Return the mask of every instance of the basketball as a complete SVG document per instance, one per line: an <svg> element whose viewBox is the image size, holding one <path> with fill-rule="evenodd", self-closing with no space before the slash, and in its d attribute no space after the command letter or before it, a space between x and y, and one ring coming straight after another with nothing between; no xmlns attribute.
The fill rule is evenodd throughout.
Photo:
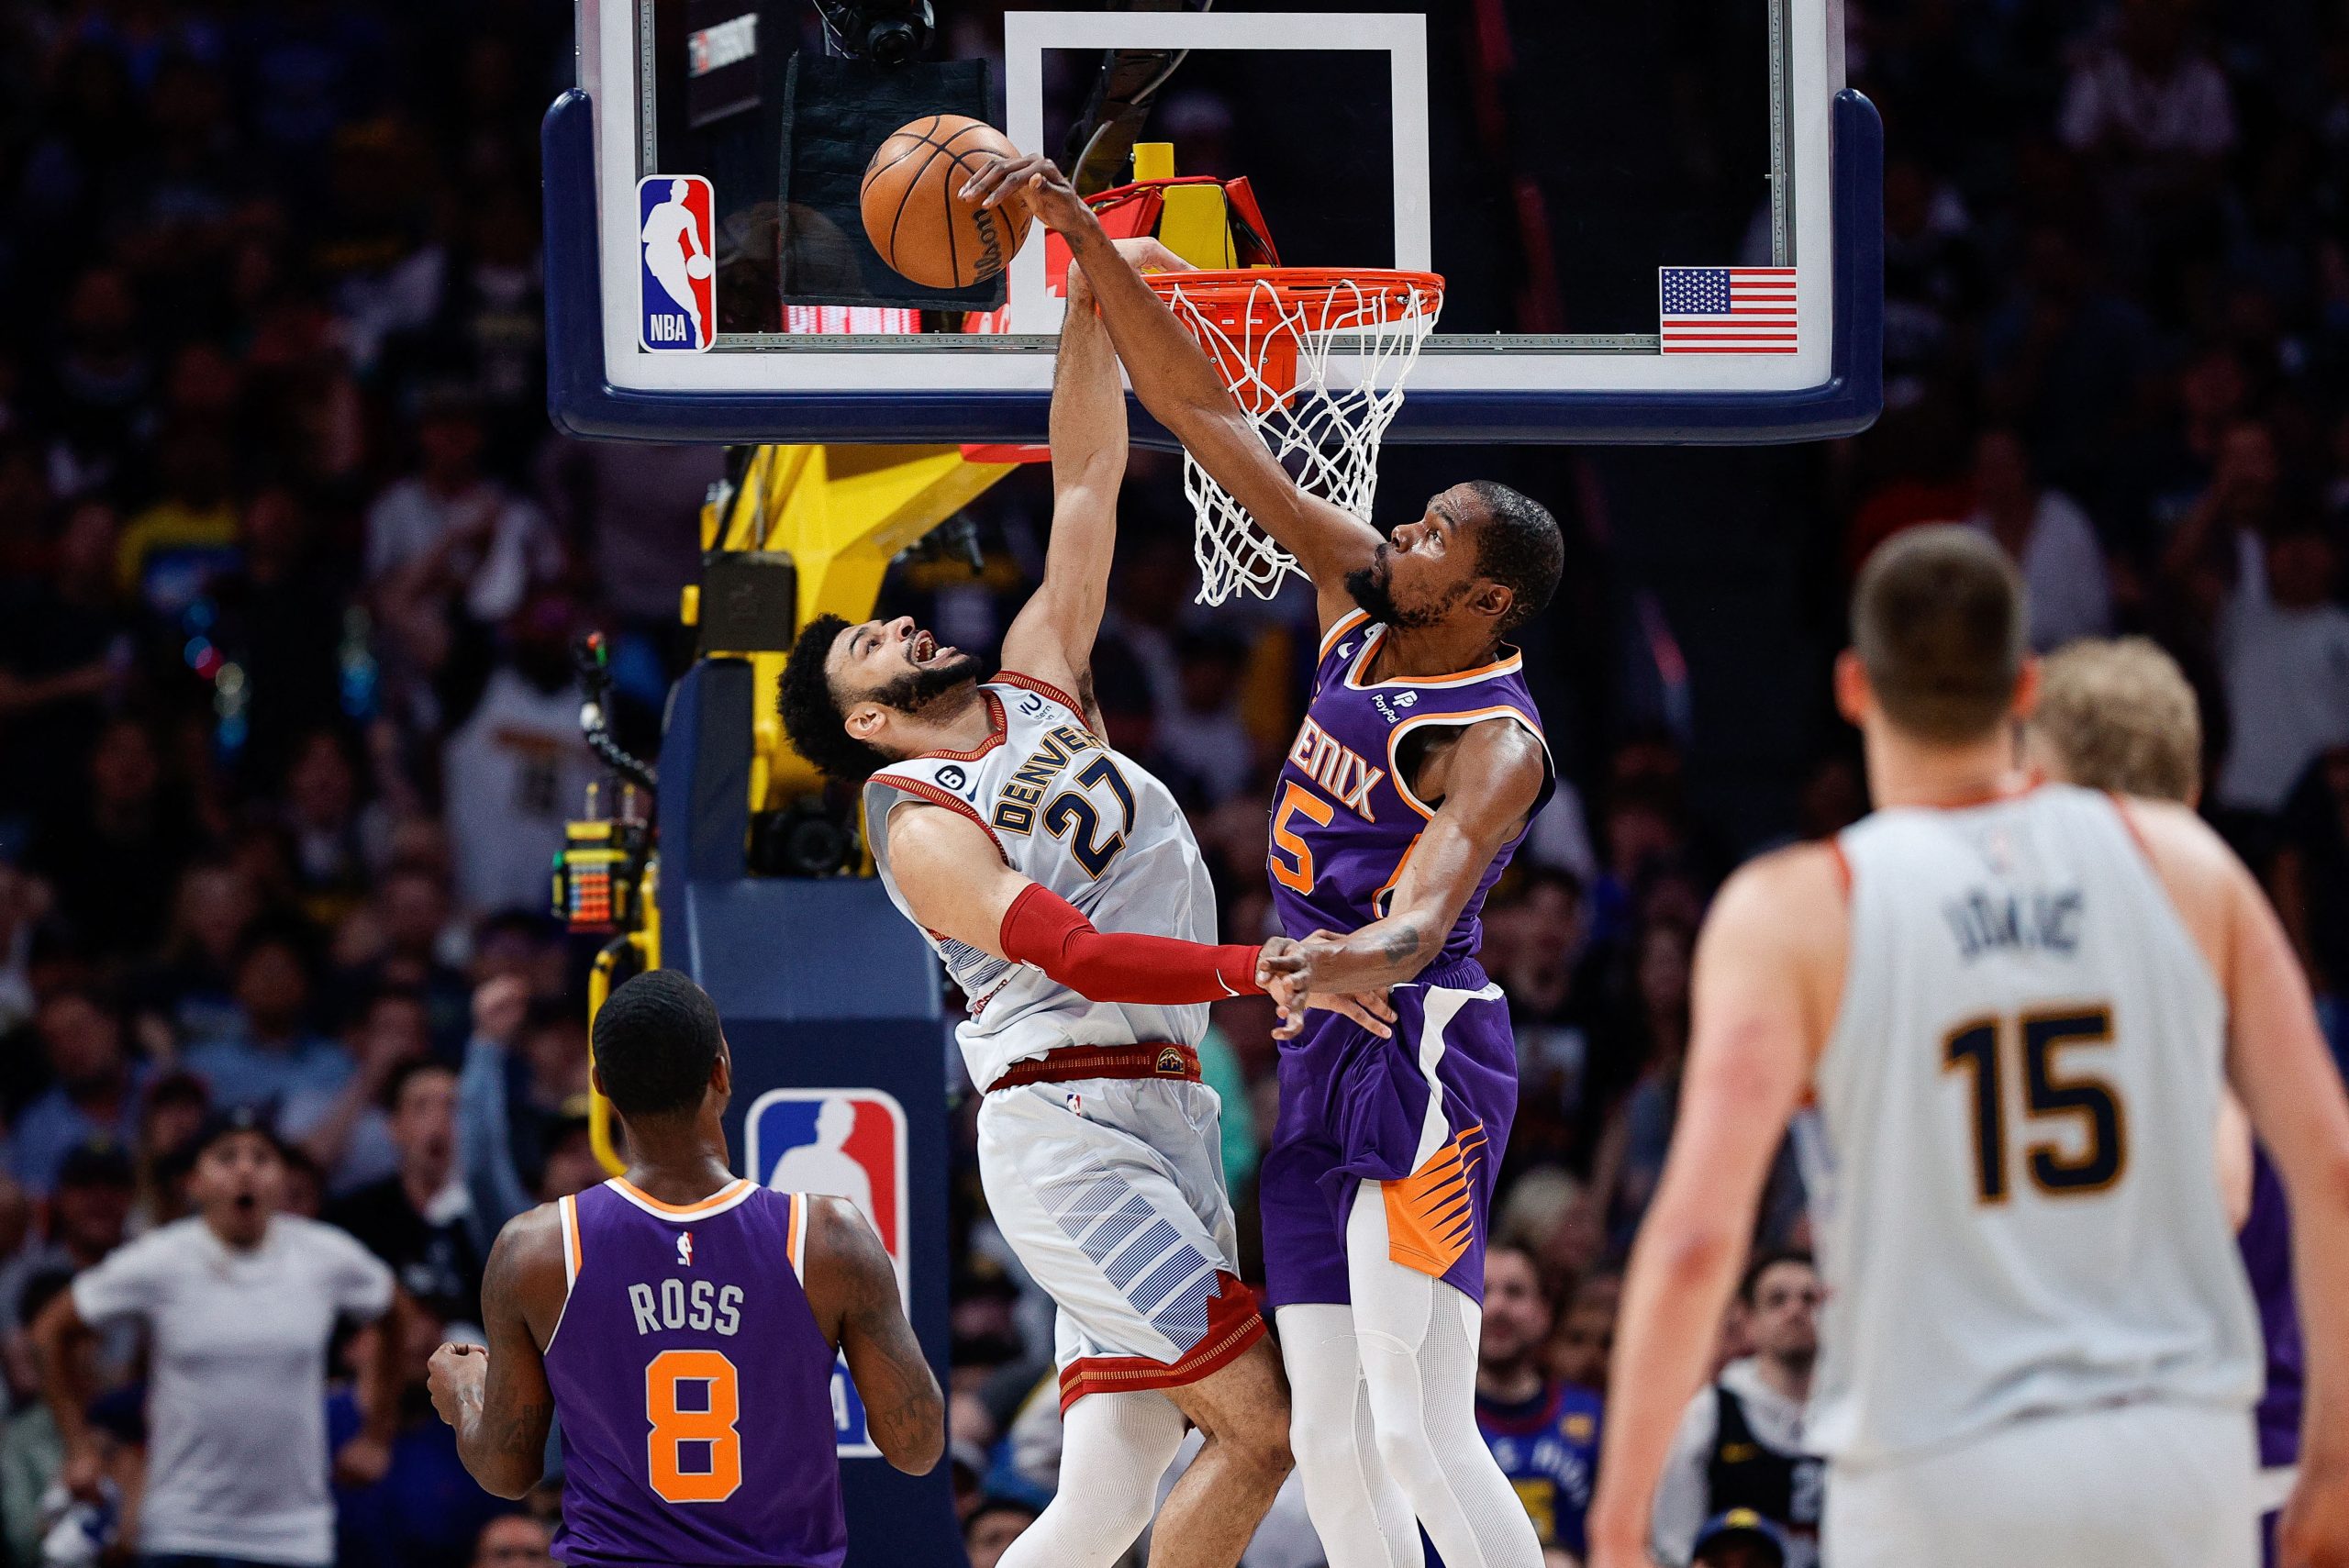
<svg viewBox="0 0 2349 1568"><path fill-rule="evenodd" d="M963 289L1002 272L1025 239L1031 217L1020 195L1008 195L993 209L962 199L958 193L991 156L1017 156L1017 149L1000 133L984 122L963 116L935 115L907 124L880 145L862 179L861 202L864 228L884 262L913 283L934 289Z"/></svg>
<svg viewBox="0 0 2349 1568"><path fill-rule="evenodd" d="M714 271L714 264L707 255L696 254L686 260L685 270L689 277L697 280L708 278Z"/></svg>

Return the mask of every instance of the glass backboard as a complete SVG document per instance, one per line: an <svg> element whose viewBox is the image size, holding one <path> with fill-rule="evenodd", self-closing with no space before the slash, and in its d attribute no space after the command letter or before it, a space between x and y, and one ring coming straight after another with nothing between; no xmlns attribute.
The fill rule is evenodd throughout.
<svg viewBox="0 0 2349 1568"><path fill-rule="evenodd" d="M1285 265L1431 269L1447 279L1446 301L1388 440L1771 440L1849 433L1876 412L1881 308L1880 131L1872 108L1842 86L1842 13L1833 0L1509 0L1489 5L1225 6L1214 10L1018 9L936 0L934 38L900 66L842 57L839 16L889 9L807 0L578 0L581 91L558 101L546 124L551 351L555 418L581 434L716 440L1024 440L1041 437L1061 310L1038 228L998 278L951 296L916 291L882 267L838 191L896 126L934 108L971 113L1069 165L1086 145L1095 185L1128 178L1122 151L1136 140L1173 143L1178 173L1246 178Z"/></svg>

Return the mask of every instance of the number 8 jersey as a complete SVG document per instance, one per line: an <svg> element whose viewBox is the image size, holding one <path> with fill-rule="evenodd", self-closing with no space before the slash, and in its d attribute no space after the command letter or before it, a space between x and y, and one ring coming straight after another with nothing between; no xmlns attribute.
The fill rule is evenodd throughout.
<svg viewBox="0 0 2349 1568"><path fill-rule="evenodd" d="M1071 903L1101 931L1143 933L1213 944L1217 940L1213 888L1185 817L1165 785L1094 735L1074 698L1041 682L1008 672L980 687L993 723L990 740L970 752L940 752L897 761L873 775L863 791L867 838L890 898L919 928L891 873L888 821L890 810L911 798L951 809L979 824L1012 869ZM1207 1030L1208 1006L1099 1003L1085 998L1028 964L1008 961L921 929L969 1002L957 1035L974 1084L985 1089L1013 1062L1064 1047L1169 1043L1197 1047Z"/></svg>
<svg viewBox="0 0 2349 1568"><path fill-rule="evenodd" d="M559 1200L569 1295L543 1357L560 1422L565 1473L562 1520L552 1551L573 1568L648 1563L839 1568L847 1551L831 1393L836 1352L817 1322L802 1286L808 1199L740 1179L696 1205L664 1205L619 1178Z"/></svg>
<svg viewBox="0 0 2349 1568"><path fill-rule="evenodd" d="M1971 1438L2013 1418L2146 1398L2243 1408L2258 1392L2261 1340L2248 1286L2213 1173L2226 1025L2224 995L2116 802L2100 793L2049 785L1966 808L1880 810L1838 840L1850 884L1850 947L1839 1015L1813 1073L1817 1107L1796 1122L1828 1297L1820 1326L1810 1441L1842 1463L1865 1464Z"/></svg>

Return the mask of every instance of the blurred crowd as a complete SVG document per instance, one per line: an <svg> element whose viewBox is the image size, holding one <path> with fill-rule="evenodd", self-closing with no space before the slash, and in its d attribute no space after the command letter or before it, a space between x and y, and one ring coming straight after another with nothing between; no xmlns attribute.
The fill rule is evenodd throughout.
<svg viewBox="0 0 2349 1568"><path fill-rule="evenodd" d="M597 769L579 739L570 640L589 626L611 635L623 731L646 751L683 647L674 607L699 566L694 517L722 452L567 442L545 423L535 126L572 68L563 0L28 0L0 12L0 284L20 306L0 328L0 1303L8 1422L0 1432L0 1523L17 1562L84 1562L28 1329L73 1276L189 1211L195 1129L227 1108L265 1113L286 1148L285 1207L340 1226L384 1262L414 1305L395 1395L365 1384L374 1327L339 1334L328 1366L344 1438L369 1399L396 1398L389 1455L338 1484L344 1561L514 1568L544 1561L550 1495L518 1514L473 1489L421 1396L422 1347L473 1321L488 1238L519 1207L596 1179L584 1130L584 955L545 916L547 859ZM2337 1048L2349 1044L2349 12L2310 1L2229 7L2181 0L1850 0L1850 73L1887 123L1887 411L1865 437L1789 458L1675 457L1686 472L1750 477L1725 503L1797 523L1765 550L1801 569L1774 600L1656 542L1699 536L1647 456L1556 450L1391 454L1387 504L1416 506L1419 474L1503 473L1554 506L1571 538L1570 586L1527 642L1567 782L1487 909L1486 964L1511 998L1523 1070L1486 1310L1486 1426L1561 1562L1575 1552L1603 1407L1619 1267L1672 1134L1693 938L1720 875L1772 840L1831 832L1865 809L1861 762L1823 696L1848 573L1874 542L1911 523L1970 518L2014 554L2032 586L2034 642L2141 630L2178 656L2206 705L2210 814L2264 875L2309 966ZM1297 716L1313 631L1296 595L1244 616L1196 611L1177 467L1137 451L1097 681L1115 741L1168 777L1191 810L1234 940L1263 935L1265 787ZM957 1177L952 1455L974 1562L990 1564L1052 1486L1057 1451L1046 1306L986 1223L964 1118ZM1722 1380L1762 1450L1798 1449L1806 1228L1791 1166L1773 1184L1756 1243L1769 1260L1724 1330ZM972 509L985 562L909 558L883 595L963 647L993 646L1041 561L1050 497L1025 472ZM1273 1105L1270 1006L1246 998L1219 1007L1206 1062L1225 1103L1224 1157L1244 1225ZM1802 1559L1798 1465L1743 1502L1700 1485L1659 1543L1709 1563ZM148 1352L120 1330L95 1341L96 1425L135 1460ZM1709 694L1742 688L1756 614L1799 695L1763 742ZM1319 1561L1295 1508L1260 1539L1255 1568ZM1000 6L941 5L955 49L987 52ZM1512 225L1487 237L1497 279L1553 264ZM1481 6L1477 57L1543 6ZM1504 117L1535 112L1538 82L1493 77ZM1728 1407L1709 1392L1686 1435L1719 1447Z"/></svg>

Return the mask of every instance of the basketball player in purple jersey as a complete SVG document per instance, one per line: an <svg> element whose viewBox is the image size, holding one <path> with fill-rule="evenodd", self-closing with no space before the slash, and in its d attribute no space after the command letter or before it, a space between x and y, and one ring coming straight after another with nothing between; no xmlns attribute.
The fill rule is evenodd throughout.
<svg viewBox="0 0 2349 1568"><path fill-rule="evenodd" d="M992 204L1015 192L1072 247L1141 402L1302 566L1316 588L1322 636L1312 705L1275 786L1268 866L1288 944L1266 962L1285 1013L1279 1120L1260 1178L1268 1285L1292 1388L1292 1438L1312 1518L1333 1568L1392 1568L1422 1561L1414 1514L1452 1568L1537 1568L1542 1555L1529 1518L1477 1432L1474 1403L1487 1206L1516 1099L1516 1053L1502 994L1478 966L1481 903L1553 788L1553 769L1508 633L1547 605L1562 572L1563 540L1548 511L1503 484L1477 482L1448 489L1386 540L1365 520L1298 488L1270 453L1208 356L1129 264L1055 166L1032 156L989 164L963 190ZM1305 1012L1321 997L1393 988L1391 1039L1339 1012Z"/></svg>
<svg viewBox="0 0 2349 1568"><path fill-rule="evenodd" d="M2194 806L2199 800L2202 729L2197 695L2175 661L2150 639L2076 639L2043 662L2039 702L2024 729L2025 767L2054 781ZM2260 1320L2266 1360L2264 1388L2254 1412L2260 1469L2255 1496L2264 1564L2274 1568L2279 1515L2297 1478L2306 1354L2294 1295L2288 1207L2278 1173L2254 1140L2242 1104L2229 1094L2223 1102L2218 1138L2219 1175Z"/></svg>
<svg viewBox="0 0 2349 1568"><path fill-rule="evenodd" d="M904 1313L893 1264L861 1215L843 1199L770 1190L730 1173L721 1118L731 1093L730 1059L713 1002L682 973L660 969L614 990L594 1021L595 1078L621 1117L633 1161L627 1174L518 1217L504 1228L489 1257L483 1297L488 1347L443 1344L430 1361L430 1392L473 1477L495 1496L519 1497L540 1480L551 1420L560 1414L566 1481L554 1555L577 1568L650 1563L839 1568L846 1551L830 1387L836 1351L842 1352L868 1413L871 1440L898 1470L926 1473L944 1449L943 1397Z"/></svg>

